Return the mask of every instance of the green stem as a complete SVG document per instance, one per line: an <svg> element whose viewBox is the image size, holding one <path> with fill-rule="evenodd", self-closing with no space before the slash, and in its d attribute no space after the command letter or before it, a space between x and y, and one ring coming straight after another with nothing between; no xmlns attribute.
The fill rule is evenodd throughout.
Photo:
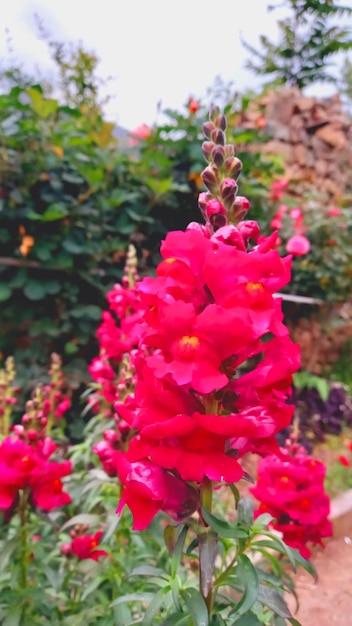
<svg viewBox="0 0 352 626"><path fill-rule="evenodd" d="M20 496L19 501L18 510L20 521L20 571L19 580L20 588L23 590L27 588L28 580L28 568L29 554L28 547L27 524L27 515L28 495L25 490L20 490Z"/></svg>

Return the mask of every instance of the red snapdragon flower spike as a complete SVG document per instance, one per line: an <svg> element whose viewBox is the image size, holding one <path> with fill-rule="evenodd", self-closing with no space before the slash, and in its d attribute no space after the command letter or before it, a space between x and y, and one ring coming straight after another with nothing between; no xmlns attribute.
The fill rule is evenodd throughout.
<svg viewBox="0 0 352 626"><path fill-rule="evenodd" d="M84 560L89 559L96 561L101 557L105 557L109 554L104 550L100 550L98 549L103 533L99 531L91 535L86 534L76 537L72 540L70 553L75 554L80 560ZM67 550L66 544L64 549Z"/></svg>
<svg viewBox="0 0 352 626"><path fill-rule="evenodd" d="M136 384L133 396L114 403L115 412L126 424L128 435L123 449L117 450L114 440L109 437L95 449L109 473L114 463L123 488L119 511L126 503L132 511L135 528L145 528L159 510L167 512L178 521L199 508L199 495L207 478L219 485L239 481L244 473L237 459L247 450L268 454L278 450L275 434L291 422L293 408L288 405L293 372L299 367L298 350L288 338L279 298L273 297L290 279L291 257L281 258L277 250L277 232L263 238L256 222L241 220L250 206L247 199L237 195L237 177L242 167L231 146L226 144L226 118L218 116L203 126L208 141L203 144L203 152L209 164L201 174L208 191L199 196L199 205L206 224L191 223L185 231L169 232L161 246L162 261L157 268L155 279L148 277L139 282L130 299L120 288L115 292L120 313L126 301L130 303L118 328L107 315L99 332L100 342L111 365L118 362L121 341L126 349L132 336L136 350L133 361L136 373ZM254 357L263 357L253 371L242 374L240 366ZM144 310L132 311L136 292ZM287 183L280 180L275 192L281 194ZM250 239L255 243L248 251ZM280 207L280 218L285 211Z"/></svg>
<svg viewBox="0 0 352 626"><path fill-rule="evenodd" d="M295 256L300 256L304 255L308 253L310 249L310 243L308 239L304 235L300 234L296 234L289 239L286 245L286 251Z"/></svg>
<svg viewBox="0 0 352 626"><path fill-rule="evenodd" d="M332 526L328 519L330 504L329 498L325 493L324 488L325 466L317 460L300 452L291 457L287 450L281 448L281 457L268 456L259 463L257 485L250 490L260 503L257 515L264 512L270 513L274 518L271 526L283 533L283 537L287 544L299 550L303 556L311 556L306 544L311 542L322 544L322 538L332 536Z"/></svg>
<svg viewBox="0 0 352 626"><path fill-rule="evenodd" d="M342 455L341 454L338 458L340 464L346 467L350 467L351 466L351 462L350 461L346 456Z"/></svg>

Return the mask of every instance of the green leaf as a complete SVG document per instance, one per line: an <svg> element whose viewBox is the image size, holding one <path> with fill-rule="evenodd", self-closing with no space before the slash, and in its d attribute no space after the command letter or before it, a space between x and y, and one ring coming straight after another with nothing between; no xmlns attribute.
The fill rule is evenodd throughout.
<svg viewBox="0 0 352 626"><path fill-rule="evenodd" d="M165 595L169 592L169 587L165 588L161 588L154 596L147 609L144 616L141 626L153 626L153 621L156 616L165 599Z"/></svg>
<svg viewBox="0 0 352 626"><path fill-rule="evenodd" d="M47 293L52 295L60 292L61 288L60 282L56 280L52 279L54 280L44 282L44 286L45 290Z"/></svg>
<svg viewBox="0 0 352 626"><path fill-rule="evenodd" d="M254 518L254 503L252 499L247 497L244 497L239 500L238 507L237 512L238 510L238 523L242 524L247 527L252 527Z"/></svg>
<svg viewBox="0 0 352 626"><path fill-rule="evenodd" d="M45 98L39 90L35 88L30 88L25 91L29 96L31 100L32 107L35 112L40 117L44 119L48 118L49 116L57 110L58 106L58 102L53 99Z"/></svg>
<svg viewBox="0 0 352 626"><path fill-rule="evenodd" d="M167 575L164 570L161 569L153 566L147 565L143 565L145 566L140 566L133 569L131 573L130 572L129 577L134 576L156 576L167 577Z"/></svg>
<svg viewBox="0 0 352 626"><path fill-rule="evenodd" d="M259 591L259 583L256 570L250 559L244 554L237 556L238 567L237 568L237 575L244 587L244 592L241 599L231 614L233 616L242 616L250 610L257 600Z"/></svg>
<svg viewBox="0 0 352 626"><path fill-rule="evenodd" d="M123 603L132 602L138 602L149 603L153 598L155 594L152 592L135 592L137 593L126 594L118 598L112 602L110 606L113 607Z"/></svg>
<svg viewBox="0 0 352 626"><path fill-rule="evenodd" d="M38 281L32 280L30 280L24 288L24 293L27 298L34 301L40 300L45 298L46 294L45 288L44 288L43 284Z"/></svg>
<svg viewBox="0 0 352 626"><path fill-rule="evenodd" d="M208 611L204 600L200 593L196 589L192 588L188 588L181 591L181 595L192 617L194 622L194 626L209 626Z"/></svg>
<svg viewBox="0 0 352 626"><path fill-rule="evenodd" d="M263 626L263 622L260 622L257 617L253 614L247 614L249 615L242 616L239 620L235 620L235 622L232 622L231 626Z"/></svg>
<svg viewBox="0 0 352 626"><path fill-rule="evenodd" d="M182 612L178 612L173 614L168 617L162 622L160 626L191 626L191 617Z"/></svg>
<svg viewBox="0 0 352 626"><path fill-rule="evenodd" d="M64 203L58 202L59 203L54 203L48 206L48 207L42 216L42 222L48 222L62 219L68 215L68 210Z"/></svg>
<svg viewBox="0 0 352 626"><path fill-rule="evenodd" d="M2 626L20 626L23 609L23 606L16 604L16 605L11 607L7 613L6 617L2 623Z"/></svg>
<svg viewBox="0 0 352 626"><path fill-rule="evenodd" d="M171 571L171 576L173 579L176 575L182 556L184 548L185 540L189 529L187 525L181 526L181 530L178 535L174 552L172 555L170 567Z"/></svg>
<svg viewBox="0 0 352 626"><path fill-rule="evenodd" d="M3 302L9 299L12 295L12 290L7 284L1 283L0 286L0 302Z"/></svg>
<svg viewBox="0 0 352 626"><path fill-rule="evenodd" d="M282 596L274 589L263 585L259 585L258 601L273 610L275 614L283 618L287 619L292 617L291 613L288 608Z"/></svg>
<svg viewBox="0 0 352 626"><path fill-rule="evenodd" d="M67 355L71 355L77 353L79 349L77 345L77 344L72 341L69 341L65 343L64 348L64 353Z"/></svg>
<svg viewBox="0 0 352 626"><path fill-rule="evenodd" d="M200 574L200 579L201 591L204 597L207 597L211 587L215 564L215 560L218 552L218 535L209 529L205 529L203 532L199 533L199 552Z"/></svg>
<svg viewBox="0 0 352 626"><path fill-rule="evenodd" d="M225 538L240 538L244 539L248 537L248 532L242 528L238 528L237 524L234 522L230 524L230 523L217 517L202 507L202 515L205 521L220 537Z"/></svg>
<svg viewBox="0 0 352 626"><path fill-rule="evenodd" d="M63 532L66 529L77 524L87 524L90 526L96 526L100 524L101 520L100 516L95 514L90 514L82 513L84 514L79 514L71 518L71 519L64 523L59 532Z"/></svg>
<svg viewBox="0 0 352 626"><path fill-rule="evenodd" d="M62 243L62 247L68 252L73 255L77 254L81 254L84 250L84 245L72 237L67 237L69 238L64 239Z"/></svg>

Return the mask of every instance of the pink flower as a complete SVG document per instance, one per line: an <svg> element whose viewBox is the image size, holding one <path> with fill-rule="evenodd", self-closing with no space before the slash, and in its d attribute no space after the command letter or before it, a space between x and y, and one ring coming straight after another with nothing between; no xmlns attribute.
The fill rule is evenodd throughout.
<svg viewBox="0 0 352 626"><path fill-rule="evenodd" d="M71 406L71 402L69 398L67 397L66 397L58 404L55 410L55 417L59 419L61 419Z"/></svg>
<svg viewBox="0 0 352 626"><path fill-rule="evenodd" d="M302 217L302 212L300 208L294 208L292 209L291 209L289 214L291 219L297 220L298 219Z"/></svg>
<svg viewBox="0 0 352 626"><path fill-rule="evenodd" d="M138 140L144 140L148 138L150 136L151 132L149 126L143 123L143 124L139 126L129 133L131 134L132 139L130 139L130 144L131 146L135 146L138 144Z"/></svg>
<svg viewBox="0 0 352 626"><path fill-rule="evenodd" d="M303 235L298 234L291 237L288 241L286 245L286 251L295 256L300 256L304 255L308 253L310 249L310 243L308 239Z"/></svg>
<svg viewBox="0 0 352 626"><path fill-rule="evenodd" d="M334 207L327 210L327 215L330 217L338 216L342 214L342 210L336 207Z"/></svg>

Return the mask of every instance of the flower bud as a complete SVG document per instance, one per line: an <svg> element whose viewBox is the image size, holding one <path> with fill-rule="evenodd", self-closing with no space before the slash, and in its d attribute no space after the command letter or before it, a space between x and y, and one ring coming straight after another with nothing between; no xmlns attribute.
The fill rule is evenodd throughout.
<svg viewBox="0 0 352 626"><path fill-rule="evenodd" d="M224 148L225 152L225 157L227 160L227 158L235 155L235 149L233 144L225 144Z"/></svg>
<svg viewBox="0 0 352 626"><path fill-rule="evenodd" d="M232 209L232 219L237 222L241 221L244 217L250 208L250 204L247 198L246 198L242 196L237 196L233 204Z"/></svg>
<svg viewBox="0 0 352 626"><path fill-rule="evenodd" d="M227 125L227 123L226 116L222 114L218 116L215 121L215 125L216 127L222 129L220 130L226 131Z"/></svg>
<svg viewBox="0 0 352 626"><path fill-rule="evenodd" d="M211 134L214 129L215 128L213 123L211 121L207 121L209 122L204 123L202 127L203 132L205 136L209 139L211 138Z"/></svg>
<svg viewBox="0 0 352 626"><path fill-rule="evenodd" d="M198 205L203 217L206 219L206 209L208 202L212 199L212 195L210 193L206 192L201 192L198 197Z"/></svg>
<svg viewBox="0 0 352 626"><path fill-rule="evenodd" d="M67 543L62 543L60 547L60 551L63 556L68 556L72 553L72 549L71 544Z"/></svg>
<svg viewBox="0 0 352 626"><path fill-rule="evenodd" d="M217 199L213 199L208 202L206 209L206 219L211 225L214 232L226 225L227 221L227 212L225 207Z"/></svg>
<svg viewBox="0 0 352 626"><path fill-rule="evenodd" d="M212 199L207 203L206 208L206 218L209 219L213 216L219 214L224 216L228 215L226 209L223 204L216 199Z"/></svg>
<svg viewBox="0 0 352 626"><path fill-rule="evenodd" d="M236 179L239 175L242 169L242 162L237 157L231 156L225 160L225 164L224 166L225 170L225 174L229 177L234 178Z"/></svg>
<svg viewBox="0 0 352 626"><path fill-rule="evenodd" d="M226 137L224 132L220 129L214 129L211 134L211 139L214 143L218 145L225 146L226 141Z"/></svg>
<svg viewBox="0 0 352 626"><path fill-rule="evenodd" d="M108 430L104 431L103 436L105 440L106 441L110 443L115 443L118 438L118 436L115 430L111 429L106 429Z"/></svg>
<svg viewBox="0 0 352 626"><path fill-rule="evenodd" d="M224 161L224 147L220 145L216 145L213 149L211 153L211 159L219 169L223 165Z"/></svg>
<svg viewBox="0 0 352 626"><path fill-rule="evenodd" d="M33 442L38 440L38 433L37 431L33 429L29 429L26 434L27 438L29 442Z"/></svg>
<svg viewBox="0 0 352 626"><path fill-rule="evenodd" d="M213 164L206 167L201 173L201 177L203 182L210 192L216 191L219 183L219 175L217 167Z"/></svg>
<svg viewBox="0 0 352 626"><path fill-rule="evenodd" d="M243 238L246 245L247 245L249 239L257 240L260 234L260 230L257 222L253 220L246 220L239 223L237 227Z"/></svg>
<svg viewBox="0 0 352 626"><path fill-rule="evenodd" d="M232 199L233 202L236 195L238 188L236 181L231 178L225 178L222 182L220 186L220 195L223 200L226 201L230 199Z"/></svg>
<svg viewBox="0 0 352 626"><path fill-rule="evenodd" d="M188 224L186 228L186 231L195 230L199 232L204 236L207 238L209 238L210 234L205 226L200 224L197 222L192 222Z"/></svg>
<svg viewBox="0 0 352 626"><path fill-rule="evenodd" d="M219 117L220 113L220 108L216 105L211 105L209 117L212 122L215 122L216 118Z"/></svg>
<svg viewBox="0 0 352 626"><path fill-rule="evenodd" d="M212 240L230 245L238 249L238 250L245 251L245 245L243 237L238 228L232 225L228 224L217 230L211 238Z"/></svg>
<svg viewBox="0 0 352 626"><path fill-rule="evenodd" d="M212 151L215 145L214 142L210 141L204 141L202 145L202 150L204 158L209 162L211 162L212 158Z"/></svg>

